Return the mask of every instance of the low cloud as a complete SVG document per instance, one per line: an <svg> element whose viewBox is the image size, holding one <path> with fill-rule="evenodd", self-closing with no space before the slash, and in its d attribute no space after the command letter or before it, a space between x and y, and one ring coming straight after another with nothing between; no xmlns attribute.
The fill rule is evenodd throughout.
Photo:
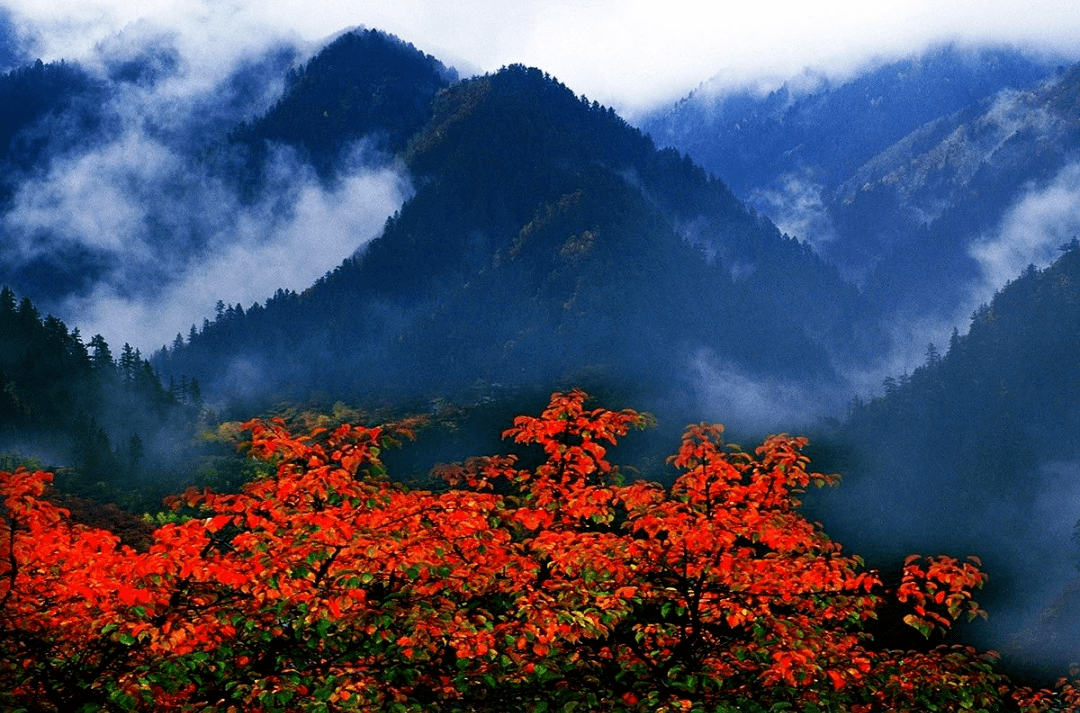
<svg viewBox="0 0 1080 713"><path fill-rule="evenodd" d="M210 315L217 300L246 307L266 299L278 288L301 291L379 234L387 217L400 207L411 191L403 172L391 167L369 169L359 166L328 187L321 184L313 171L284 150L274 158L272 174L290 179L268 198L251 205L241 203L224 184L211 178L183 186L175 197L160 191L103 208L102 223L110 222L110 232L105 238L79 233L63 223L55 231L83 237L92 245L110 250L118 265L88 293L67 298L61 311L86 334L102 333L111 344L126 341L148 350L170 343L178 332L186 334L188 325ZM165 235L153 235L148 229L161 209L175 217L175 223L165 227ZM56 213L57 220L91 224L95 217L73 211ZM155 241L195 241L194 250L171 252ZM146 208L155 198L165 204Z"/></svg>
<svg viewBox="0 0 1080 713"><path fill-rule="evenodd" d="M756 191L750 198L750 203L772 220L780 230L792 236L810 242L818 252L837 236L824 197L825 187L803 172L790 172L778 177L773 188Z"/></svg>
<svg viewBox="0 0 1080 713"><path fill-rule="evenodd" d="M111 345L130 343L148 353L210 316L217 301L246 306L265 300L279 288L301 291L375 237L412 191L404 169L360 142L342 158L335 180L327 183L288 147L272 147L264 176L266 190L244 199L226 167L224 136L238 123L263 114L282 93L287 69L303 59L306 50L264 29L242 38L229 36L247 24L205 12L171 28L140 20L101 40L83 56L81 64L108 88L106 104L97 109L101 120L90 135L53 116L31 130L47 140L45 152L35 169L20 178L0 220L0 258L12 279L35 285L41 294L28 296L88 337L101 333ZM19 275L45 275L39 280Z"/></svg>
<svg viewBox="0 0 1080 713"><path fill-rule="evenodd" d="M151 199L161 192L169 178L181 175L181 160L165 147L143 136L131 134L103 147L79 155L56 160L48 172L26 180L14 198L12 208L3 218L4 229L18 254L6 256L8 260L28 260L52 253L57 243L80 243L93 250L116 254L137 263L150 258L153 252L145 234L145 225L152 214L160 211L161 204ZM185 214L202 212L185 210ZM166 214L165 219L178 217Z"/></svg>
<svg viewBox="0 0 1080 713"><path fill-rule="evenodd" d="M780 432L796 432L806 427L822 416L835 414L844 404L839 402L835 384L828 386L752 374L737 366L718 359L709 350L700 350L691 361L692 376L698 401L698 410L711 420L729 424L738 424L742 435Z"/></svg>
<svg viewBox="0 0 1080 713"><path fill-rule="evenodd" d="M998 229L972 245L969 251L982 268L983 284L974 287L985 301L1008 281L1014 279L1030 264L1043 268L1059 256L1058 248L1080 234L1080 162L1062 169L1047 185L1030 187L1008 212Z"/></svg>
<svg viewBox="0 0 1080 713"><path fill-rule="evenodd" d="M958 0L947 5L922 0L900 3L870 3L847 0L813 4L791 2L705 5L687 0L666 3L660 8L647 2L553 0L506 3L488 0L448 3L431 0L371 0L362 6L325 0L296 4L198 0L150 0L140 3L99 0L46 3L35 0L7 0L15 16L36 30L36 54L47 59L80 58L92 51L94 43L146 17L178 31L181 43L200 52L183 51L185 57L199 56L209 66L225 64L272 36L293 33L313 42L358 23L388 31L447 61L459 58L486 72L517 61L543 68L579 92L630 115L683 97L710 76L725 88L759 86L771 79L801 75L808 67L835 78L883 58L906 56L930 44L956 39L969 44L1006 43L1073 55L1080 21L1069 0L1031 0L1020 5L1009 0Z"/></svg>

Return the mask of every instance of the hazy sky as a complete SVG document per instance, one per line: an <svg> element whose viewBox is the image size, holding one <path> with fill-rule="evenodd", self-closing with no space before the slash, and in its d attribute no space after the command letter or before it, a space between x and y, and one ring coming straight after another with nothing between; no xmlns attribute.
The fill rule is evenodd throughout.
<svg viewBox="0 0 1080 713"><path fill-rule="evenodd" d="M547 70L575 91L629 113L653 103L676 99L716 74L733 83L785 77L810 67L839 72L877 56L891 57L918 49L929 42L955 39L964 42L996 41L1036 46L1072 57L1080 57L1080 8L1074 0L788 0L733 2L614 0L302 0L70 0L52 3L35 0L14 0L6 3L18 19L33 27L39 42L35 52L47 60L84 55L99 40L142 19L177 30L187 46L209 61L227 59L281 32L315 42L346 27L361 25L389 31L448 62L487 71L518 61Z"/></svg>

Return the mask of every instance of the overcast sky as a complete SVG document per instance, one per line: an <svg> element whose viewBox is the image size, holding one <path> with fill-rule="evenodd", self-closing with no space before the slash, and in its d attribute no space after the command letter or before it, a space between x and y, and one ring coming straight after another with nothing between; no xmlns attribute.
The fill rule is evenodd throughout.
<svg viewBox="0 0 1080 713"><path fill-rule="evenodd" d="M189 50L213 64L250 49L277 33L314 42L347 27L360 25L389 31L458 68L490 71L515 61L537 66L559 78L573 90L629 114L654 104L678 99L715 74L732 84L787 77L809 67L839 73L879 56L891 58L943 40L1002 42L1034 46L1073 58L1080 57L1080 9L1075 0L758 0L743 2L680 0L360 0L67 0L62 2L11 0L6 5L37 39L34 53L46 60L84 56L97 42L138 22L177 30Z"/></svg>

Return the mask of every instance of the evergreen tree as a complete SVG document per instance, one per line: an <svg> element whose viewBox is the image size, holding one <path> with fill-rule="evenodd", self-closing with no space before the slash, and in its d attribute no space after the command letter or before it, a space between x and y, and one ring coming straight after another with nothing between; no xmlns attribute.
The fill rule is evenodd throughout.
<svg viewBox="0 0 1080 713"><path fill-rule="evenodd" d="M129 343L124 343L119 361L119 368L122 381L126 385L130 385L134 381L136 373L136 369L139 359L135 351Z"/></svg>
<svg viewBox="0 0 1080 713"><path fill-rule="evenodd" d="M926 366L934 366L940 362L941 357L935 345L931 341L927 347L925 355L926 357Z"/></svg>
<svg viewBox="0 0 1080 713"><path fill-rule="evenodd" d="M111 351L107 342L99 333L90 340L89 347L91 351L91 365L94 372L100 375L108 375L112 373L115 367Z"/></svg>
<svg viewBox="0 0 1080 713"><path fill-rule="evenodd" d="M137 433L133 433L128 442L127 453L127 457L129 472L133 475L137 475L141 468L145 455L145 450L142 438Z"/></svg>

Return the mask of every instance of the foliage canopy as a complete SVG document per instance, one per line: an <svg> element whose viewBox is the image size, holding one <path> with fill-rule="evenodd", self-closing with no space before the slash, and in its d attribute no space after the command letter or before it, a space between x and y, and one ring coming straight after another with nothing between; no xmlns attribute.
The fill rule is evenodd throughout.
<svg viewBox="0 0 1080 713"><path fill-rule="evenodd" d="M681 473L669 488L642 481L626 483L607 458L609 446L648 419L638 412L586 408L584 392L556 393L540 417L519 416L504 436L543 451L532 468L512 456L478 458L437 469L449 486L439 491L411 490L386 478L379 451L410 432L407 424L385 427L342 426L295 436L280 422L250 421L250 455L275 469L232 495L190 490L170 503L183 515L157 529L149 551L133 552L109 533L74 524L44 496L50 474L23 470L0 474L0 702L5 708L41 711L156 710L334 711L345 710L700 710L910 711L998 709L1006 701L1034 712L1075 700L1068 688L1055 693L1014 690L992 666L992 656L959 646L904 652L879 649L865 627L889 599L909 608L905 621L932 639L959 617L984 614L970 597L987 578L974 563L946 557L909 557L900 586L892 590L799 513L799 494L810 485L830 484L835 478L810 471L803 439L774 435L752 453L722 443L719 425L691 425L671 462Z"/></svg>

